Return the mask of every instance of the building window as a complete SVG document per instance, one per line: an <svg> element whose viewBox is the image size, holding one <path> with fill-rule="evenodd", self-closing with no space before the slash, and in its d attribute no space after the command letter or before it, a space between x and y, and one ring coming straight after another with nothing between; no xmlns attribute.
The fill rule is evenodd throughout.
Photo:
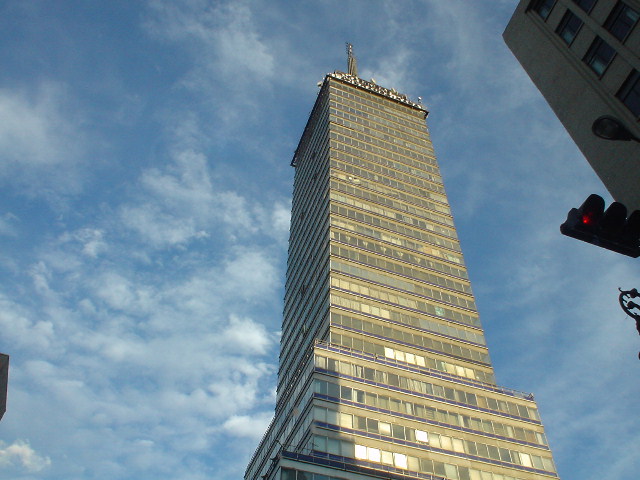
<svg viewBox="0 0 640 480"><path fill-rule="evenodd" d="M615 6L605 23L604 26L612 35L622 42L625 40L629 33L638 21L639 15L637 11L631 8L620 0Z"/></svg>
<svg viewBox="0 0 640 480"><path fill-rule="evenodd" d="M569 45L572 43L583 23L576 15L569 10L567 10L556 30L556 33Z"/></svg>
<svg viewBox="0 0 640 480"><path fill-rule="evenodd" d="M583 60L600 78L603 75L606 69L614 57L616 52L611 46L599 37L596 37L586 54Z"/></svg>
<svg viewBox="0 0 640 480"><path fill-rule="evenodd" d="M633 70L628 77L616 95L622 102L636 117L640 117L640 74L637 70Z"/></svg>
<svg viewBox="0 0 640 480"><path fill-rule="evenodd" d="M588 13L590 12L596 2L596 0L573 0L573 2L577 5L583 10Z"/></svg>
<svg viewBox="0 0 640 480"><path fill-rule="evenodd" d="M556 0L533 0L530 6L531 9L536 12L545 20L547 19L552 9L556 2Z"/></svg>

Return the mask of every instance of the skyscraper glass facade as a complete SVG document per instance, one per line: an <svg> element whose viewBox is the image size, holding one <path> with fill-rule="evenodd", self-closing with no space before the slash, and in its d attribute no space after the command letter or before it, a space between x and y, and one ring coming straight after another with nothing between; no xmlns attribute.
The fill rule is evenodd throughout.
<svg viewBox="0 0 640 480"><path fill-rule="evenodd" d="M446 195L425 120L427 109L399 93L347 73L335 72L326 76L292 162L295 174L275 417L246 470L245 479L317 480L383 478L411 479L498 480L558 478L533 396L497 385Z"/></svg>

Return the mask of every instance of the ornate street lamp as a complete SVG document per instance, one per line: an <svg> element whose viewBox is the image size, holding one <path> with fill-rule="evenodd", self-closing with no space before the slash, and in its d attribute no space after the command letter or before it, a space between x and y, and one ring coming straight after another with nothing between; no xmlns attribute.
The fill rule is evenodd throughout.
<svg viewBox="0 0 640 480"><path fill-rule="evenodd" d="M621 307L626 314L631 317L636 321L636 329L640 335L640 305L630 300L634 298L640 297L637 289L633 289L628 291L623 291L619 288L620 293L619 298L619 302ZM634 312L634 310L638 310L638 312ZM638 354L639 358L640 358L640 353Z"/></svg>
<svg viewBox="0 0 640 480"><path fill-rule="evenodd" d="M618 140L627 141L632 140L640 143L640 138L634 136L624 124L620 120L615 117L607 115L603 115L595 120L592 125L592 132L600 138L608 140Z"/></svg>

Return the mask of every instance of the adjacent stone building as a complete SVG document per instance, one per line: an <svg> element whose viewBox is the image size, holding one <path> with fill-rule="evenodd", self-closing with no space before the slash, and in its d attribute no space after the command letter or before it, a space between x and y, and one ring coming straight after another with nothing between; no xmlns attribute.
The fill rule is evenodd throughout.
<svg viewBox="0 0 640 480"><path fill-rule="evenodd" d="M633 141L612 141L599 138L592 133L593 121L604 115L616 117L635 137L640 137L640 31L637 26L640 9L640 0L521 0L503 35L506 43L533 81L615 200L624 203L630 211L640 209L640 143Z"/></svg>

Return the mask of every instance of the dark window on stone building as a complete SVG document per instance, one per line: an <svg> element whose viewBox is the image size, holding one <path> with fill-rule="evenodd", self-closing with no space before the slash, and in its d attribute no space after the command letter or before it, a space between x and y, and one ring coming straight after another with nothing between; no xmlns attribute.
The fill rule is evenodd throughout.
<svg viewBox="0 0 640 480"><path fill-rule="evenodd" d="M616 5L603 26L615 37L622 42L624 41L637 22L639 17L638 12L627 5L623 2L619 1Z"/></svg>
<svg viewBox="0 0 640 480"><path fill-rule="evenodd" d="M581 27L582 27L583 23L574 13L569 10L567 10L556 30L556 32L563 40L563 41L569 45L571 45Z"/></svg>
<svg viewBox="0 0 640 480"><path fill-rule="evenodd" d="M636 117L640 117L640 74L637 70L633 70L629 75L624 83L616 95L622 102Z"/></svg>
<svg viewBox="0 0 640 480"><path fill-rule="evenodd" d="M603 75L606 69L613 59L616 52L611 46L599 37L596 37L584 58L584 62L600 77Z"/></svg>
<svg viewBox="0 0 640 480"><path fill-rule="evenodd" d="M536 12L545 20L547 19L552 9L556 2L556 0L535 0L530 4L530 9Z"/></svg>

